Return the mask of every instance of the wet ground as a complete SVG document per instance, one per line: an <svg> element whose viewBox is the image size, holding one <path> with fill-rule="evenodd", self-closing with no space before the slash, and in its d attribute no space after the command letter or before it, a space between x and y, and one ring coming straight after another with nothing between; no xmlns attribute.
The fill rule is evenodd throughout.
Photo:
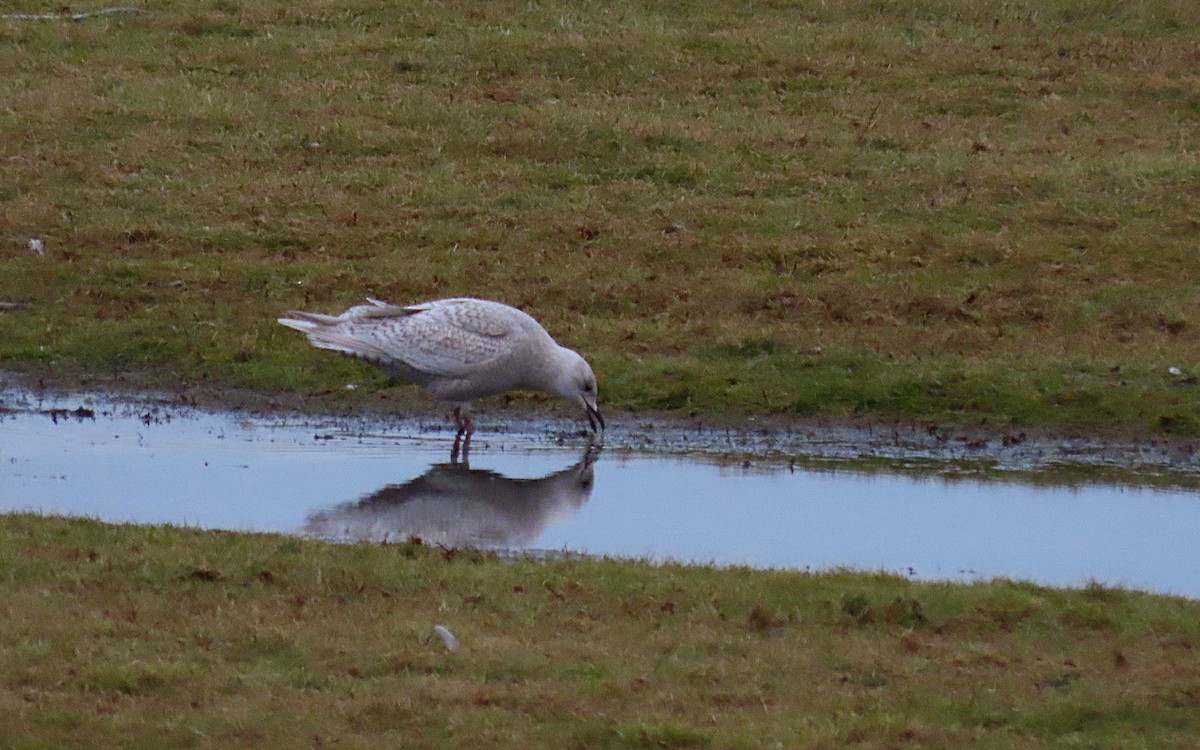
<svg viewBox="0 0 1200 750"><path fill-rule="evenodd" d="M1019 435L955 434L929 426L718 429L700 424L615 417L601 449L590 445L572 420L483 418L467 462L451 463L452 436L444 417L389 420L209 412L164 399L113 401L101 396L0 391L0 510L84 515L116 522L163 523L308 535L338 541L392 541L417 536L431 543L545 553L567 551L762 567L884 569L920 579L971 580L1002 576L1056 585L1111 584L1200 597L1194 542L1200 529L1199 464L1189 444L1164 441L1136 443L1083 438L1046 439Z"/></svg>

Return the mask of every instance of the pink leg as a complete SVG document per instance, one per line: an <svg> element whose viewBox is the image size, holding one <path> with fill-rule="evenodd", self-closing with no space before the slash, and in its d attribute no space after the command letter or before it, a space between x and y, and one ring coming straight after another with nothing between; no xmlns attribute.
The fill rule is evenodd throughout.
<svg viewBox="0 0 1200 750"><path fill-rule="evenodd" d="M453 412L458 436L466 435L468 437L473 434L473 421L469 409L461 405L456 407Z"/></svg>
<svg viewBox="0 0 1200 750"><path fill-rule="evenodd" d="M468 407L460 405L454 409L453 415L457 429L451 453L451 464L460 465L466 468L469 464L469 453L471 436L473 432L473 424Z"/></svg>

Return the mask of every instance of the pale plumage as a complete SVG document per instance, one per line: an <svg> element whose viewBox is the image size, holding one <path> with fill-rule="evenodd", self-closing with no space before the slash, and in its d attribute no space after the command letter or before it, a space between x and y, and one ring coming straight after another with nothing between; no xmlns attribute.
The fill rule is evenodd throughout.
<svg viewBox="0 0 1200 750"><path fill-rule="evenodd" d="M304 332L314 346L348 353L366 359L394 374L425 387L435 398L458 403L454 414L460 435L473 432L469 401L518 389L549 392L583 407L593 430L605 424L596 404L597 388L592 368L578 353L557 344L536 320L522 311L499 302L470 298L453 298L400 306L372 299L337 316L295 311L278 320L282 324Z"/></svg>

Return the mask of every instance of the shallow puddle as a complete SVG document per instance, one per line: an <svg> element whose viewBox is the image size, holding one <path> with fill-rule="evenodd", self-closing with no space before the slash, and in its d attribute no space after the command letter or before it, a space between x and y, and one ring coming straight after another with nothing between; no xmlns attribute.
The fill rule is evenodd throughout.
<svg viewBox="0 0 1200 750"><path fill-rule="evenodd" d="M1200 598L1196 543L1200 527L1200 493L1092 483L1063 485L1006 480L870 473L844 468L801 469L784 461L746 463L622 450L587 451L582 440L545 434L480 435L471 451L469 467L449 464L451 441L444 430L332 420L255 418L172 409L93 405L75 412L79 399L56 404L36 403L0 415L0 510L89 516L112 522L165 523L212 528L282 532L342 541L422 539L434 543L544 552L569 551L681 561L819 570L838 566L891 571L921 579L975 580L1000 576L1054 585L1111 584Z"/></svg>

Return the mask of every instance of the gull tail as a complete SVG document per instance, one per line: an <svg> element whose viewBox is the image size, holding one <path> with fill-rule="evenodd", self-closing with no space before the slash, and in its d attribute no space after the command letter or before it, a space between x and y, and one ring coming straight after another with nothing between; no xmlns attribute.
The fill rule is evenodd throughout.
<svg viewBox="0 0 1200 750"><path fill-rule="evenodd" d="M288 317L281 317L277 319L280 324L303 332L314 347L342 352L382 363L389 359L388 355L376 345L338 328L338 324L346 322L346 316L336 316L292 310L287 313Z"/></svg>
<svg viewBox="0 0 1200 750"><path fill-rule="evenodd" d="M286 326L302 331L307 332L321 326L332 326L342 321L338 316L292 310L288 310L287 317L281 317L276 320Z"/></svg>

